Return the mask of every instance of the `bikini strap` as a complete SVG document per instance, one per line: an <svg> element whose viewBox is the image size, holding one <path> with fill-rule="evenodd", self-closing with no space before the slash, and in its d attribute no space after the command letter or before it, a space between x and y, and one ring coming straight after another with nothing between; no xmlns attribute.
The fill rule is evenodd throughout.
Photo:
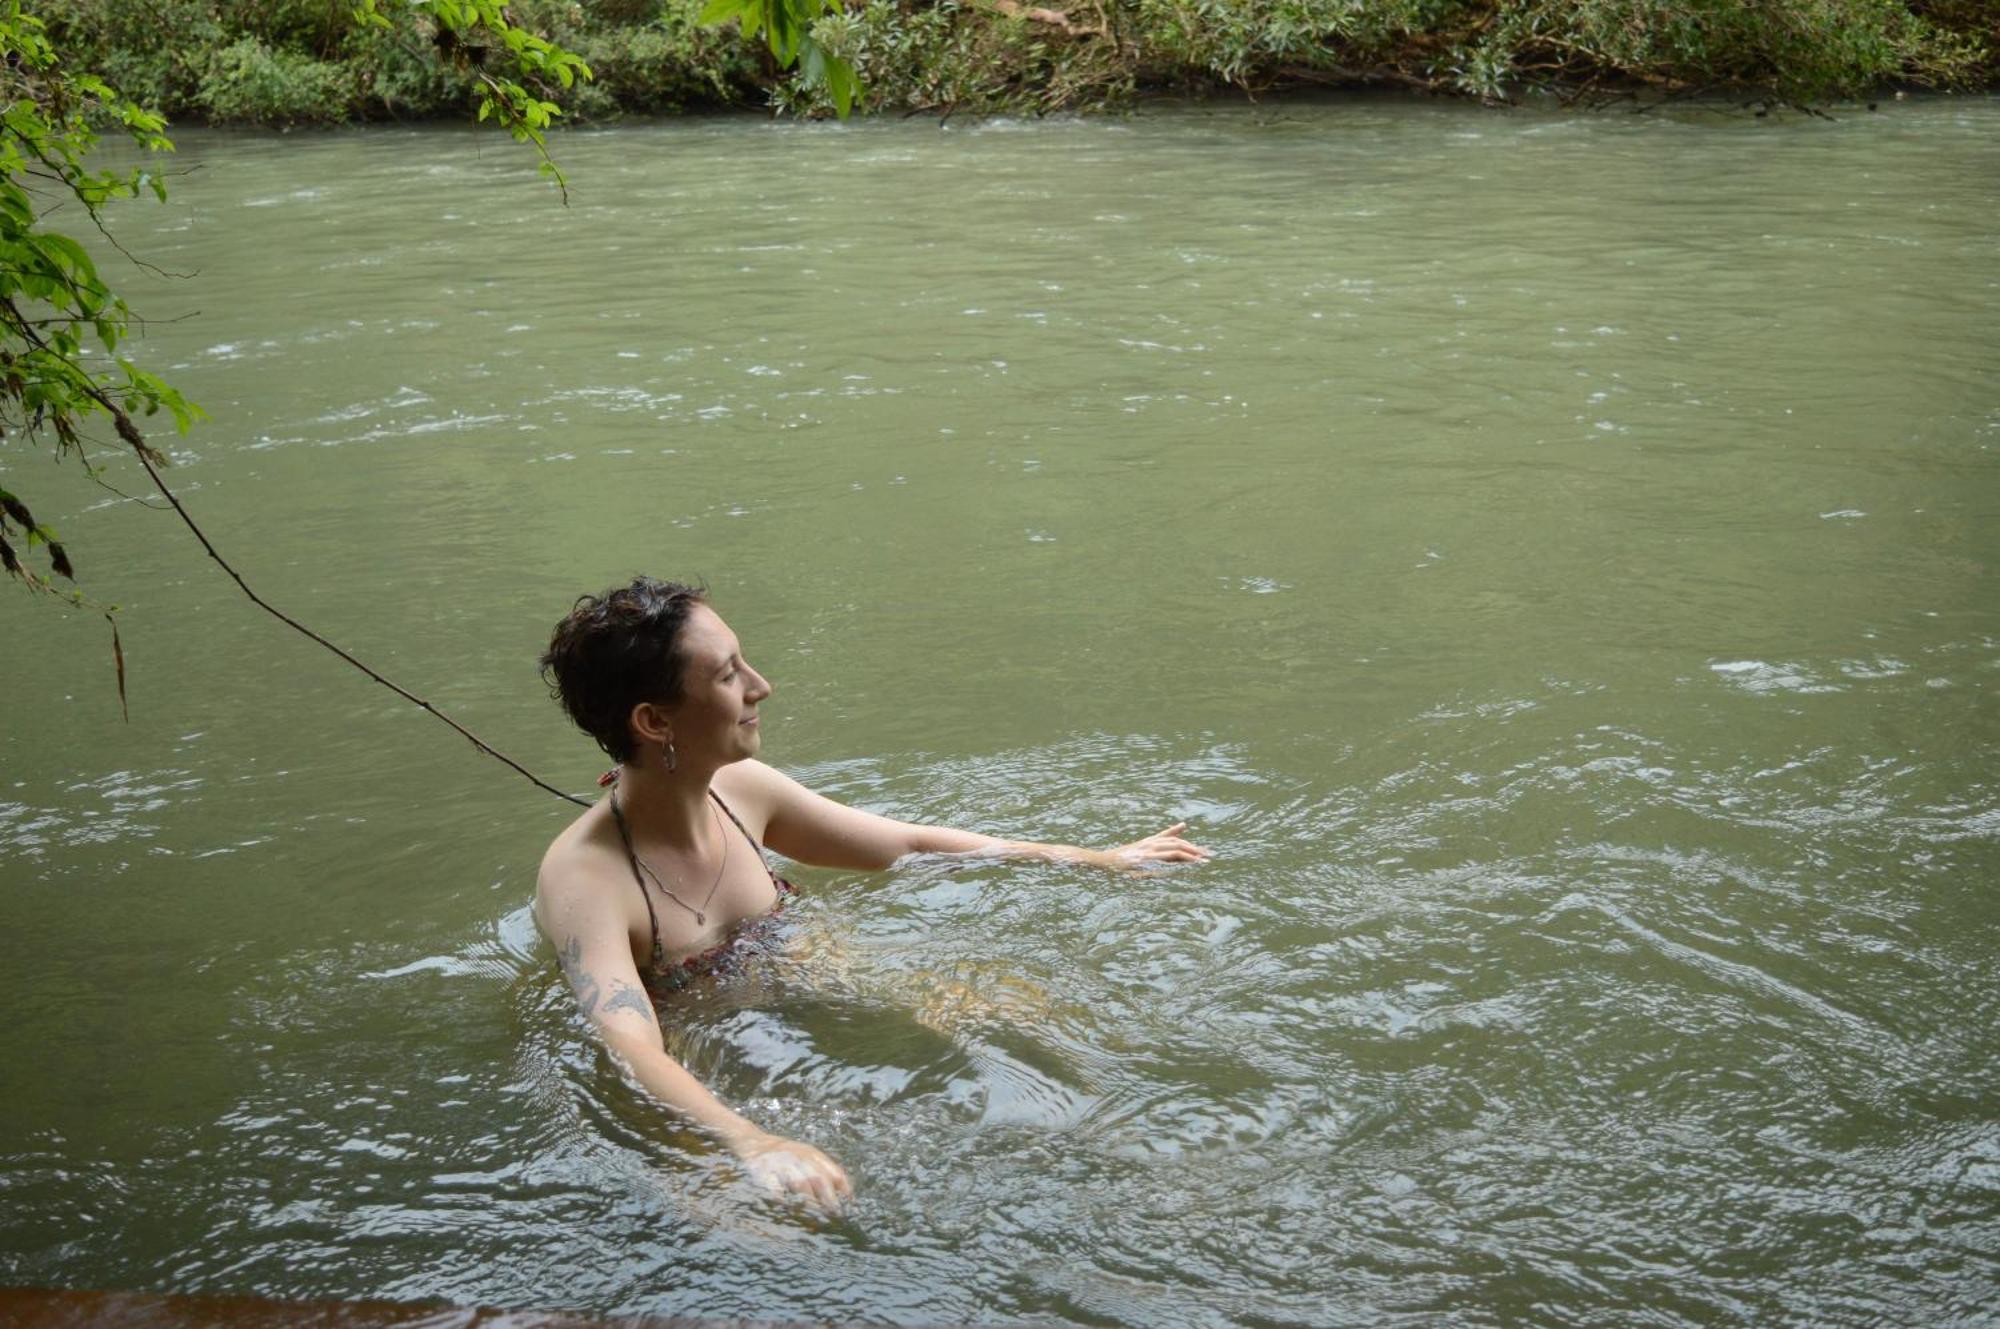
<svg viewBox="0 0 2000 1329"><path fill-rule="evenodd" d="M662 967L663 954L656 914L640 868L635 849L614 788L609 797L610 806L635 880L647 909L651 934L651 965L656 970Z"/></svg>
<svg viewBox="0 0 2000 1329"><path fill-rule="evenodd" d="M762 844L746 830L742 822L715 790L711 787L708 794L722 810L756 852L774 886L783 891L780 881L765 854Z"/></svg>

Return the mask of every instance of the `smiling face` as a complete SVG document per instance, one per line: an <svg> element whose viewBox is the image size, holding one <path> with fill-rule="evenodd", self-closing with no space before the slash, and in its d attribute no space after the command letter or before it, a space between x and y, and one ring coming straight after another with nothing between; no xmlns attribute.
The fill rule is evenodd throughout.
<svg viewBox="0 0 2000 1329"><path fill-rule="evenodd" d="M757 706L772 693L771 685L744 660L739 640L718 615L704 604L694 605L676 643L685 659L681 699L670 706L654 708L669 725L679 761L712 768L757 755L761 744Z"/></svg>

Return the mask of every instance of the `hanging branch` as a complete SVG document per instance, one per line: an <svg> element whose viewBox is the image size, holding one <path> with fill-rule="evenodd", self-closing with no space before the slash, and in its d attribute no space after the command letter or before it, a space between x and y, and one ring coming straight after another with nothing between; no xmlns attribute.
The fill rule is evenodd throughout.
<svg viewBox="0 0 2000 1329"><path fill-rule="evenodd" d="M474 747L506 765L540 789L579 806L588 807L590 802L554 787L494 747L434 705L375 670L344 649L275 607L258 595L235 568L223 557L160 475L137 428L126 412L101 394L97 399L112 414L116 431L132 447L151 480L212 559L226 572L252 603L378 683L428 713L467 739ZM123 691L123 661L120 653L121 700Z"/></svg>
<svg viewBox="0 0 2000 1329"><path fill-rule="evenodd" d="M119 437L131 447L156 488L210 556L223 569L252 603L407 701L424 710L466 738L474 747L508 766L541 789L580 806L590 806L587 801L552 786L427 701L372 668L347 651L261 598L219 551L161 476L155 459L159 455L147 442L127 411L94 380L80 373L74 381L80 390L110 415ZM50 349L10 300L0 300L0 307L12 316L21 333L42 350ZM121 703L123 698L123 652L114 638L120 677Z"/></svg>
<svg viewBox="0 0 2000 1329"><path fill-rule="evenodd" d="M161 477L153 461L146 456L144 442L132 420L120 407L99 398L112 414L118 434L131 444L152 481L211 558L229 575L252 603L404 699L419 707L466 738L474 747L506 765L539 788L579 806L588 807L590 802L550 785L510 757L495 748L427 700L420 697L381 674L344 649L262 599L220 553ZM123 662L120 654L121 700L123 692Z"/></svg>

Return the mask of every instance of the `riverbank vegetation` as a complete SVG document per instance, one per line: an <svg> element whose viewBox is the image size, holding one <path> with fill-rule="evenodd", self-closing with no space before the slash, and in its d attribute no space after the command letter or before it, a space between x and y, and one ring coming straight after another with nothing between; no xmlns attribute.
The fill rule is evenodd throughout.
<svg viewBox="0 0 2000 1329"><path fill-rule="evenodd" d="M850 0L827 11L811 30L826 53L850 60L861 76L865 110L1028 113L1116 108L1151 93L1265 95L1304 87L1383 86L1503 102L1541 93L1578 101L1633 95L1740 94L1809 105L1895 86L1979 89L2000 81L2000 6L1986 0L1402 0ZM355 0L50 0L39 8L70 65L97 70L131 98L180 122L295 124L459 116L477 91L484 51L458 49L439 59L440 38L420 25L385 29L357 18ZM727 0L514 0L509 20L582 58L596 77L543 93L573 121L711 108L771 107L796 114L826 114L841 87L784 68L763 49L703 20L731 7Z"/></svg>

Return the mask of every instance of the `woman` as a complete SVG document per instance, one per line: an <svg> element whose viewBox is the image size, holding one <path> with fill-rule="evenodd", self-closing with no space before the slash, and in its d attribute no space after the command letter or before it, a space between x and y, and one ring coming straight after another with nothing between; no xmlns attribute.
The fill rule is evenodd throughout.
<svg viewBox="0 0 2000 1329"><path fill-rule="evenodd" d="M745 659L736 636L693 587L641 577L600 597L584 597L558 626L542 663L544 677L571 717L617 761L610 792L555 838L540 867L535 906L536 921L553 945L584 1014L650 1094L721 1141L763 1186L835 1212L853 1192L843 1168L811 1145L770 1134L730 1109L666 1053L650 990L668 989L721 965L779 909L792 888L767 868L761 843L799 862L837 868L881 869L912 853L966 854L1064 861L1119 868L1204 859L1208 852L1182 838L1183 823L1126 846L1104 851L1000 839L972 832L908 824L849 808L818 795L756 759L761 743L759 706L773 690Z"/></svg>

